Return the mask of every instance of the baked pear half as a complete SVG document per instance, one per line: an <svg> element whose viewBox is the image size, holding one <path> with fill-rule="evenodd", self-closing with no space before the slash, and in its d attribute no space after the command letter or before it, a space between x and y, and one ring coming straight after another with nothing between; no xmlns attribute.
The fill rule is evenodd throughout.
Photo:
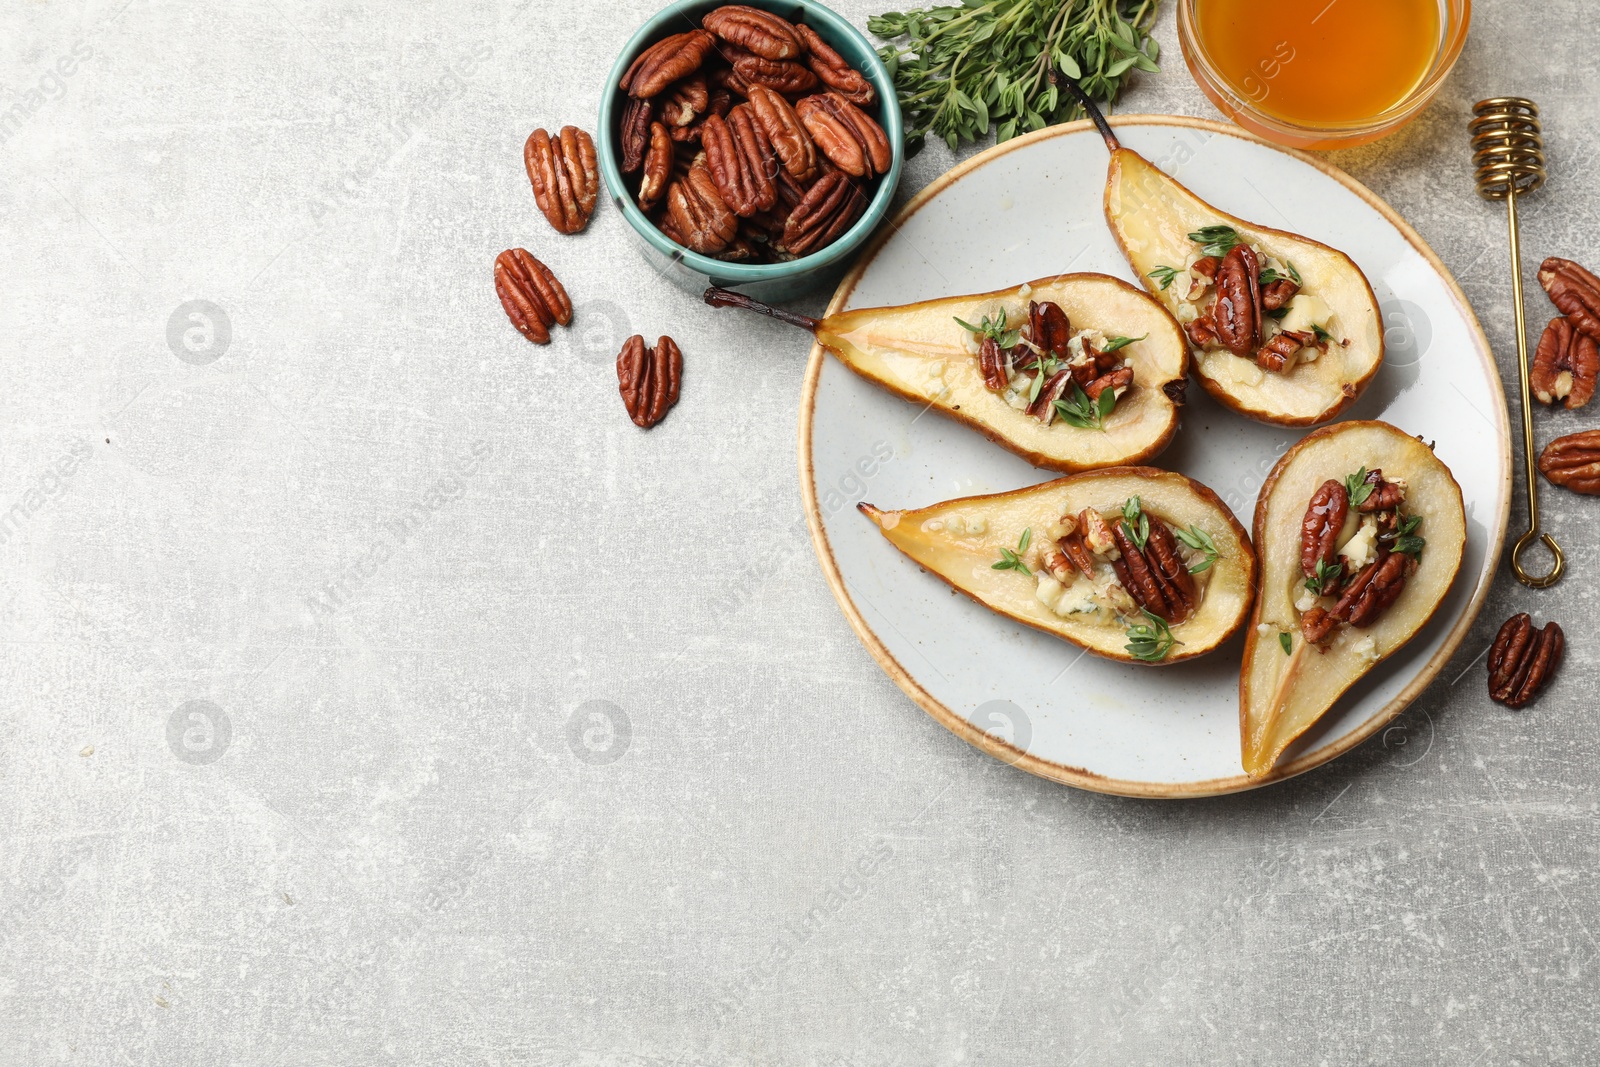
<svg viewBox="0 0 1600 1067"><path fill-rule="evenodd" d="M1094 104L1079 93L1111 152L1103 205L1108 223L1136 275L1182 325L1194 352L1193 371L1205 390L1224 406L1258 421L1290 426L1307 426L1333 419L1357 399L1378 370L1384 355L1383 328L1377 300L1367 277L1347 254L1309 238L1247 222L1206 202L1136 152L1122 146Z"/></svg>
<svg viewBox="0 0 1600 1067"><path fill-rule="evenodd" d="M1455 579L1462 561L1466 530L1461 491L1452 474L1425 443L1382 421L1349 421L1311 433L1282 456L1261 490L1254 517L1254 540L1262 559L1262 580L1241 666L1240 711L1243 768L1252 777L1266 776L1287 746L1324 715L1350 686L1410 640L1432 618Z"/></svg>
<svg viewBox="0 0 1600 1067"><path fill-rule="evenodd" d="M1257 560L1249 538L1226 505L1210 489L1180 474L1146 467L1117 467L1088 472L1001 494L956 499L913 510L890 511L864 503L857 506L896 548L961 592L1001 615L1054 635L1104 658L1139 664L1172 664L1203 655L1224 642L1243 625L1252 601Z"/></svg>
<svg viewBox="0 0 1600 1067"><path fill-rule="evenodd" d="M1078 272L986 293L929 300L908 305L854 309L816 320L764 305L743 295L719 289L707 290L707 303L754 310L810 330L821 345L854 372L900 396L964 423L1040 468L1069 472L1143 461L1161 452L1176 431L1189 354L1182 329L1161 304L1129 284L1105 275Z"/></svg>

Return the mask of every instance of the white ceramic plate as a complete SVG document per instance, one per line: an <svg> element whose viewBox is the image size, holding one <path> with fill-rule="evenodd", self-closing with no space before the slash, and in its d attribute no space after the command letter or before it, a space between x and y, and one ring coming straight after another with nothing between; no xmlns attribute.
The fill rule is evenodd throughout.
<svg viewBox="0 0 1600 1067"><path fill-rule="evenodd" d="M1380 418L1431 441L1464 490L1469 536L1460 576L1434 619L1415 639L1361 681L1258 782L1245 778L1240 765L1238 718L1239 637L1195 662L1155 670L1113 663L989 612L904 558L852 505L863 499L886 508L916 507L952 497L1002 491L1053 478L953 422L886 393L814 347L801 404L801 480L819 560L842 608L864 645L903 690L938 721L978 748L1041 776L1101 792L1158 797L1215 795L1293 776L1345 752L1386 724L1435 677L1467 631L1481 604L1499 559L1510 500L1511 462L1506 407L1490 347L1457 284L1421 238L1372 192L1317 158L1271 146L1218 122L1161 116L1127 116L1112 120L1122 140L1220 208L1243 218L1310 236L1349 253L1367 274L1380 301L1386 325L1386 362L1347 418ZM1097 271L1135 281L1107 228L1101 203L1107 150L1087 123L1078 122L1019 138L974 157L923 190L883 232L841 284L829 311L989 290L1068 271ZM1258 490L1277 458L1304 433L1251 422L1219 408L1192 382L1181 428L1155 465L1181 471L1215 489L1249 530Z"/></svg>

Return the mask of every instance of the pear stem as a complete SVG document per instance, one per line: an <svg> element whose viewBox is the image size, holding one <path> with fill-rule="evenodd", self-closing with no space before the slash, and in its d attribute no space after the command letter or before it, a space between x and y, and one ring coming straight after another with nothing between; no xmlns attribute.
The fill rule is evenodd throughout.
<svg viewBox="0 0 1600 1067"><path fill-rule="evenodd" d="M718 287L711 287L706 290L703 297L705 303L713 307L734 307L756 312L815 333L820 323L820 320L772 306L749 297L743 294Z"/></svg>
<svg viewBox="0 0 1600 1067"><path fill-rule="evenodd" d="M1064 75L1059 75L1052 67L1051 80L1059 84L1064 84L1083 107L1087 115L1093 122L1099 131L1109 150L1115 152L1121 147L1119 142L1099 107L1075 80Z"/></svg>

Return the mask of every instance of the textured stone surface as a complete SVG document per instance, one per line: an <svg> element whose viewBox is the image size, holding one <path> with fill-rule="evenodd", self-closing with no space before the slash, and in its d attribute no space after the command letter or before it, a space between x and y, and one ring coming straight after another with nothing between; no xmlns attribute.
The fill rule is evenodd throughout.
<svg viewBox="0 0 1600 1067"><path fill-rule="evenodd" d="M645 269L606 204L582 239L557 239L536 212L518 153L532 126L593 121L603 71L652 4L621 0L571 22L565 4L213 5L110 1L8 4L0 14L0 101L29 101L0 149L0 236L8 279L0 316L0 504L10 516L0 553L0 1063L9 1064L508 1064L1539 1063L1591 1061L1597 1050L1596 710L1594 501L1547 491L1547 521L1568 546L1574 577L1542 594L1502 579L1458 660L1390 731L1325 769L1258 794L1181 805L1125 801L1051 786L976 754L916 710L857 645L819 575L801 527L793 442L805 344L776 326L699 307ZM1526 211L1526 255L1593 259L1600 189L1593 110L1600 65L1573 0L1542 7L1483 2L1463 61L1434 108L1398 137L1333 157L1397 206L1456 272L1509 368L1509 296L1502 215L1472 195L1464 119L1477 97L1524 92L1545 106L1553 179ZM1571 639L1564 675L1536 707L1516 715L1486 700L1480 656L1501 619L1521 608L1564 622ZM534 248L573 292L578 323L535 350L507 325L489 284L493 255L514 243ZM625 420L610 364L622 337L672 332L687 357L683 402L649 435ZM1181 65L1169 9L1159 29L1168 69L1136 83L1122 110L1212 115ZM220 308L231 332L183 337L192 300ZM953 161L935 145L908 166L906 196ZM1590 412L1542 416L1540 440L1592 424ZM878 4L839 5L859 25Z"/></svg>

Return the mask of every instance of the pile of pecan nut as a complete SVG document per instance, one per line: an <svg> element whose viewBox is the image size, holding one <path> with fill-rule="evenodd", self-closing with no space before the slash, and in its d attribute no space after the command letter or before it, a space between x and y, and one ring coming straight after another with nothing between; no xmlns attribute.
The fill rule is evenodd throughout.
<svg viewBox="0 0 1600 1067"><path fill-rule="evenodd" d="M1201 349L1219 344L1235 354L1251 358L1265 371L1284 372L1291 360L1304 347L1326 350L1328 342L1307 331L1280 330L1268 338L1264 323L1267 313L1280 311L1296 295L1301 285L1290 278L1278 278L1262 286L1260 256L1247 244L1237 244L1222 257L1206 256L1196 261L1189 270L1200 279L1216 286L1216 299L1184 328L1192 344Z"/></svg>
<svg viewBox="0 0 1600 1067"><path fill-rule="evenodd" d="M1562 314L1551 320L1541 337L1529 375L1529 388L1536 399L1549 406L1559 402L1567 409L1581 408L1592 399L1600 372L1600 278L1573 261L1551 256L1542 263L1537 274L1551 301ZM1591 429L1558 437L1547 445L1537 461L1541 471L1550 482L1578 493L1600 496L1600 430Z"/></svg>
<svg viewBox="0 0 1600 1067"><path fill-rule="evenodd" d="M991 392L1005 393L1015 372L1042 374L1053 368L1025 412L1049 426L1056 414L1055 404L1075 385L1083 390L1089 399L1097 402L1104 391L1111 388L1118 397L1133 385L1134 373L1119 350L1103 353L1084 340L1082 358L1073 361L1070 346L1074 333L1069 319L1061 307L1053 301L1030 301L1027 322L1020 328L1017 345L1004 349L992 335L983 337L977 360L986 386Z"/></svg>
<svg viewBox="0 0 1600 1067"><path fill-rule="evenodd" d="M1109 523L1101 512L1090 506L1074 516L1063 516L1058 522L1066 532L1052 541L1045 541L1039 548L1040 563L1055 579L1065 585L1075 581L1074 570L1093 581L1097 556L1111 563L1119 585L1137 606L1175 626L1189 617L1199 605L1200 593L1169 527L1152 515L1142 547L1124 521Z"/></svg>
<svg viewBox="0 0 1600 1067"><path fill-rule="evenodd" d="M638 205L668 238L690 250L730 262L781 262L812 253L835 241L860 217L871 197L870 184L892 167L895 149L869 111L878 99L874 88L811 28L754 7L727 4L704 15L702 26L658 40L635 58L620 82L628 96L617 131L621 172L637 176Z"/></svg>
<svg viewBox="0 0 1600 1067"><path fill-rule="evenodd" d="M1359 629L1371 626L1398 597L1419 563L1414 555L1392 549L1402 520L1399 509L1403 499L1403 486L1385 479L1379 468L1368 472L1364 481L1373 488L1357 507L1360 513L1374 515L1378 531L1374 559L1352 575L1339 572L1337 587L1322 589L1322 595L1336 597L1334 607L1312 606L1301 615L1301 631L1307 643L1316 645L1328 639L1342 623ZM1344 483L1330 478L1313 494L1302 522L1301 563L1303 576L1311 580L1338 562L1338 541L1350 508L1350 495Z"/></svg>

